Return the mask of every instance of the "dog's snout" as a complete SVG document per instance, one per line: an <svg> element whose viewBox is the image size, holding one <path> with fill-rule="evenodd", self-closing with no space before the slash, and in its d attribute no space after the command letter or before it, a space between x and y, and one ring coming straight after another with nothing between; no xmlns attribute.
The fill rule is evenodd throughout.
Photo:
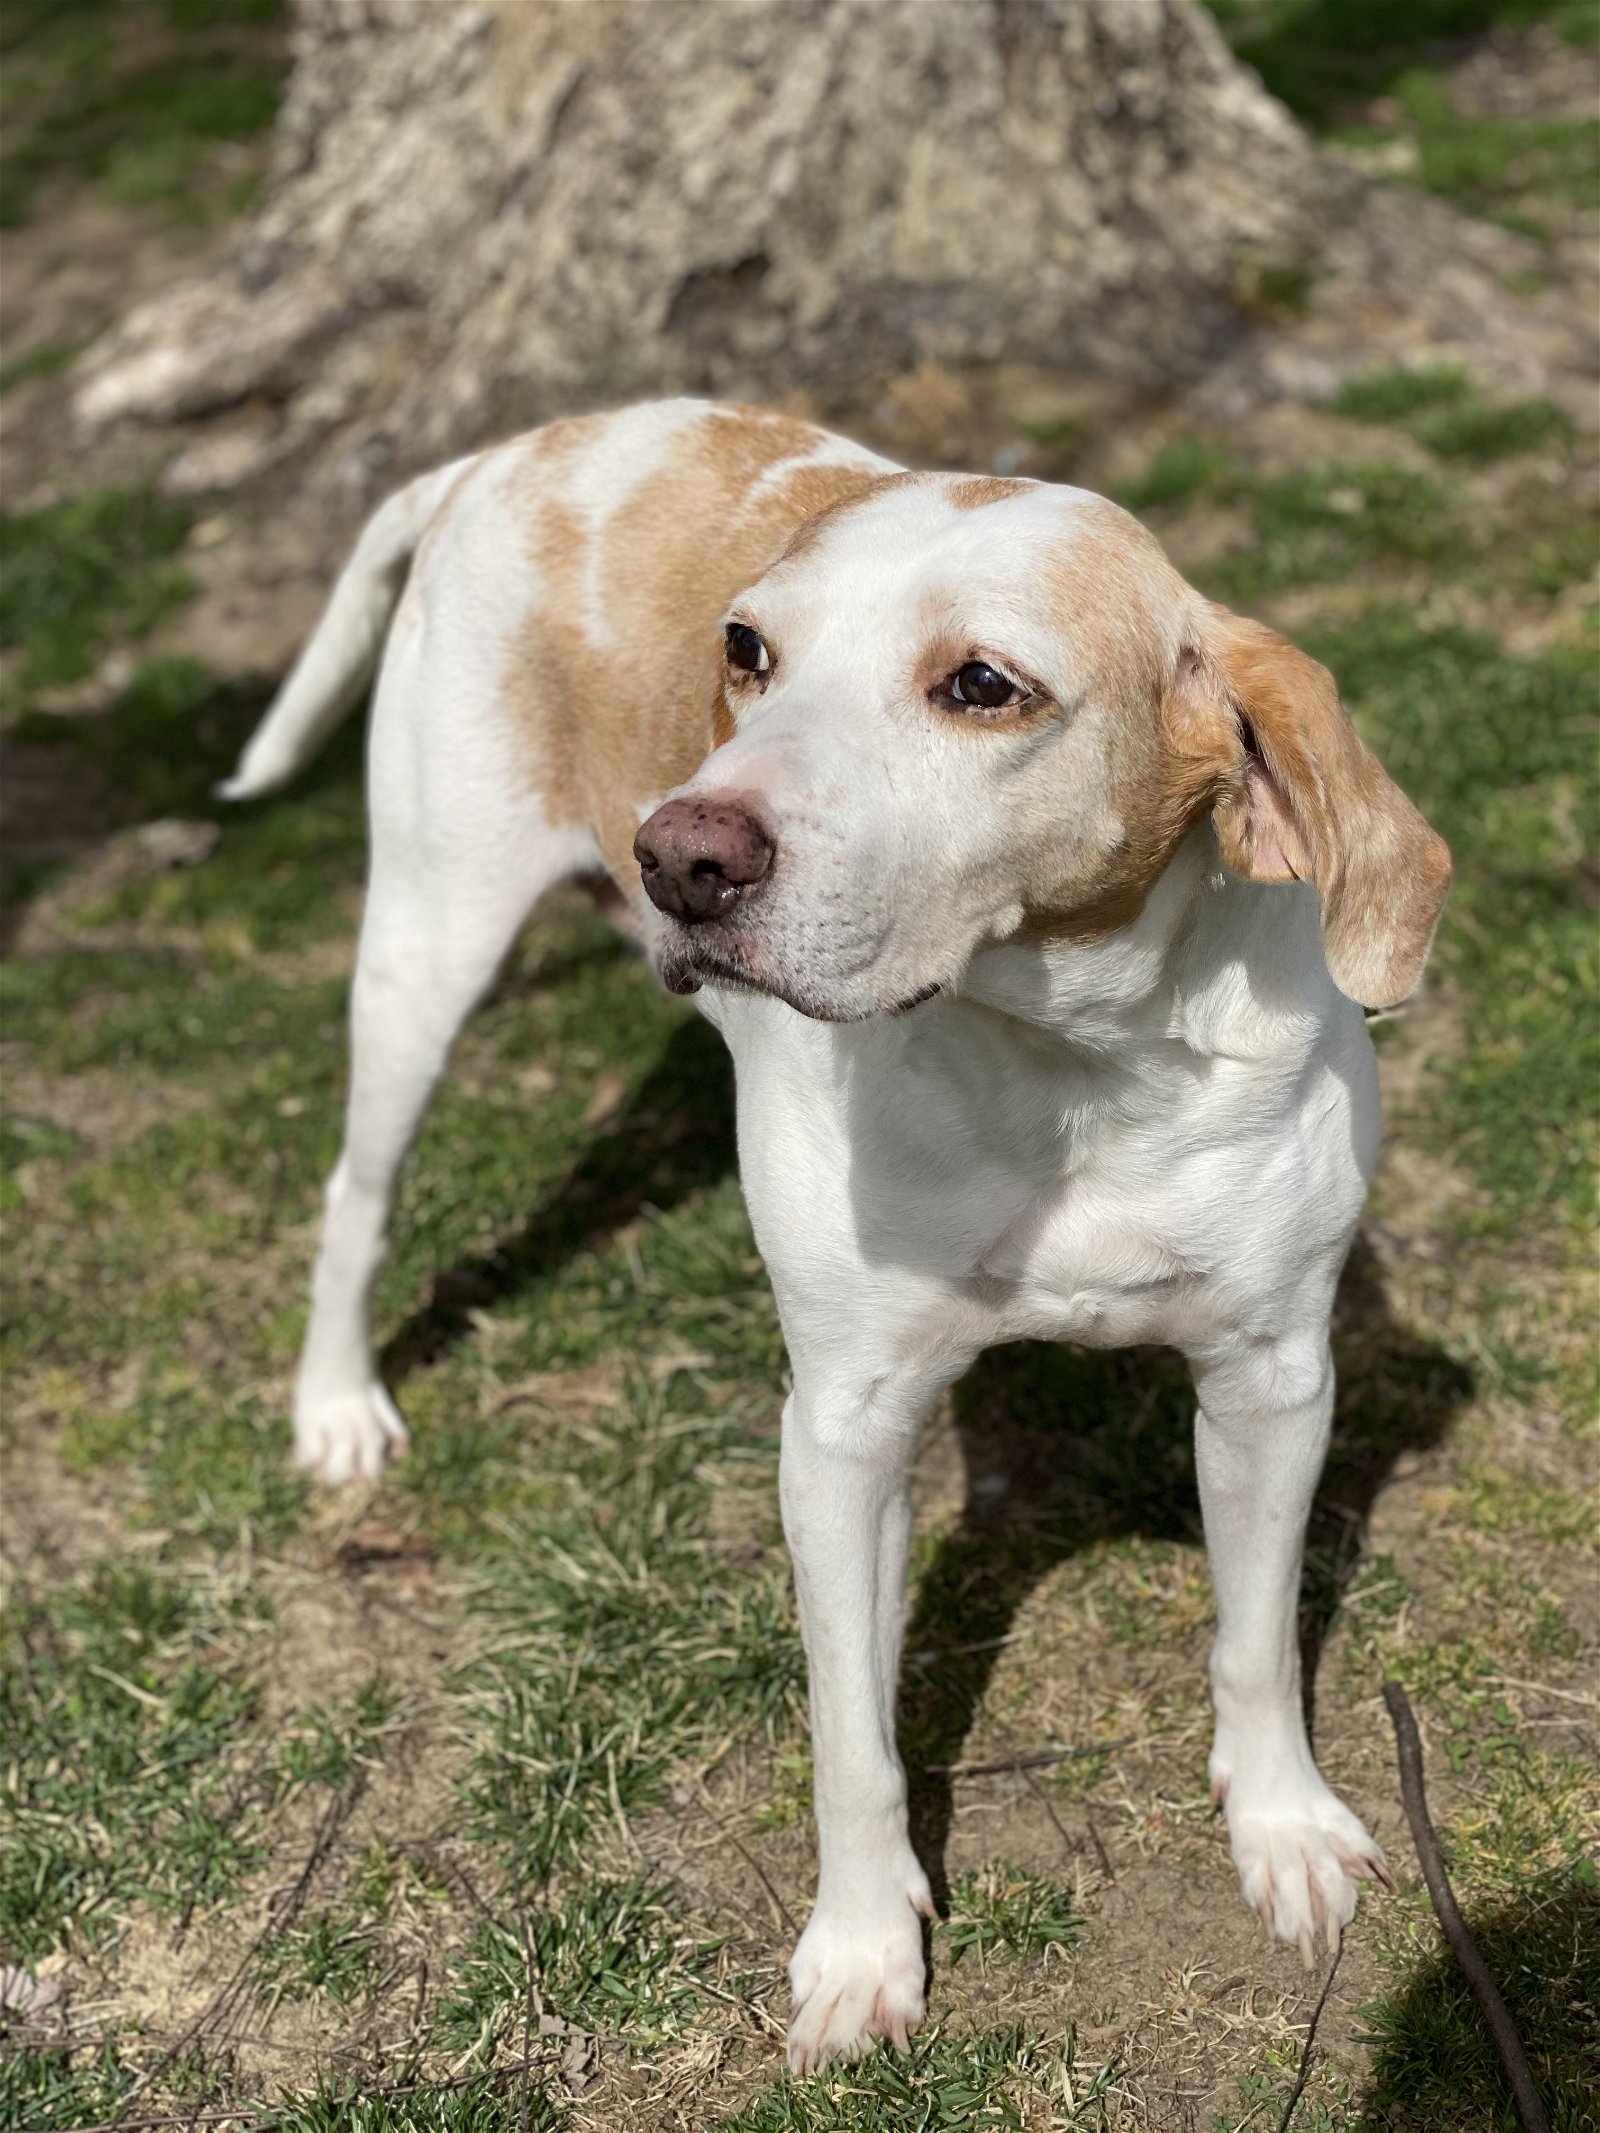
<svg viewBox="0 0 1600 2133"><path fill-rule="evenodd" d="M718 799L679 798L664 803L642 824L633 844L646 892L657 909L690 924L723 917L752 895L769 874L775 851L773 840L750 806L737 796Z"/></svg>

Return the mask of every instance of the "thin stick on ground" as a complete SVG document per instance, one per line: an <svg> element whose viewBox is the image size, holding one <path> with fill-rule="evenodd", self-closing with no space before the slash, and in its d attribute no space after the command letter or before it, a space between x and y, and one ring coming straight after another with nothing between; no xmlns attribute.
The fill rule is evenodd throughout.
<svg viewBox="0 0 1600 2133"><path fill-rule="evenodd" d="M1346 1945L1341 1937L1309 2021L1296 2081L1280 2116L1275 2133L1286 2133L1306 2087L1312 2067L1317 2029Z"/></svg>
<svg viewBox="0 0 1600 2133"><path fill-rule="evenodd" d="M1526 2054L1505 2002L1459 1913L1430 1817L1424 1786L1421 1742L1410 1702L1401 1683L1386 1681L1382 1692L1396 1735L1402 1799L1423 1874L1438 1921L1477 2000L1510 2084L1524 2133L1549 2133L1549 2121L1536 2091Z"/></svg>
<svg viewBox="0 0 1600 2133"><path fill-rule="evenodd" d="M736 1833L716 1811L703 1780L698 1783L698 1792L703 1811L746 1861L762 1884L784 1929L792 1935L798 1931L795 1922L785 1901L758 1860L748 1849Z"/></svg>
<svg viewBox="0 0 1600 2133"><path fill-rule="evenodd" d="M1068 1761L1087 1759L1112 1752L1131 1745L1136 1736L1128 1735L1114 1740L1085 1747L1063 1747L1037 1751L1013 1758L993 1762L944 1764L925 1766L926 1774L967 1778L1015 1773Z"/></svg>
<svg viewBox="0 0 1600 2133"><path fill-rule="evenodd" d="M240 1960L202 2010L152 2066L140 2075L122 2098L114 2125L128 2128L144 2122L122 2116L139 2096L148 2091L189 2046L204 2036L219 2019L232 2024L242 2004L252 1967L268 1939L287 1930L294 1922L341 1828L365 1786L364 1778L350 1788L333 1794L318 1822L310 1849L294 1882L270 1904L268 1921L250 1942Z"/></svg>

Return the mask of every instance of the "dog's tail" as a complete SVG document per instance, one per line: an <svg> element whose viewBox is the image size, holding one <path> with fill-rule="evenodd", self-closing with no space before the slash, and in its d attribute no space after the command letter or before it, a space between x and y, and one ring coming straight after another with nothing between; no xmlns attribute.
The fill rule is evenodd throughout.
<svg viewBox="0 0 1600 2133"><path fill-rule="evenodd" d="M443 495L468 462L458 461L409 485L385 503L367 524L308 643L246 746L233 776L217 786L218 797L229 800L254 799L279 789L309 762L362 694L374 670L414 552Z"/></svg>

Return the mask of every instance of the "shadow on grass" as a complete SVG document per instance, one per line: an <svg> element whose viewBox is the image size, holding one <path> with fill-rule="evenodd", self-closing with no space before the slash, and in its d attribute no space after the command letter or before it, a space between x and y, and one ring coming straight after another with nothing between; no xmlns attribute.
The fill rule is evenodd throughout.
<svg viewBox="0 0 1600 2133"><path fill-rule="evenodd" d="M664 1213L719 1182L735 1165L732 1063L718 1034L697 1017L674 1028L655 1066L606 1130L590 1139L535 1215L514 1235L436 1275L430 1300L399 1327L381 1352L382 1375L394 1385L466 1336L471 1331L471 1314L507 1299L551 1274L582 1249L603 1244L648 1206ZM541 983L551 982L551 964L541 967Z"/></svg>
<svg viewBox="0 0 1600 2133"><path fill-rule="evenodd" d="M956 1390L956 1419L968 1476L968 1501L961 1523L941 1544L920 1583L906 1649L949 1652L934 1665L905 1670L899 1726L909 1775L914 1841L941 1901L945 1892L944 1853L952 1815L951 1780L935 1767L957 1762L1010 1627L1036 1582L1079 1550L1117 1538L1198 1542L1201 1529L1191 1453L1194 1396L1186 1366L1164 1349L1097 1352L1030 1343L989 1352ZM1472 1390L1472 1375L1441 1349L1402 1328L1389 1316L1369 1250L1358 1241L1341 1284L1334 1324L1340 1391L1333 1447L1313 1514L1302 1598L1303 1661L1309 1706L1321 1647L1362 1557L1362 1539L1373 1502L1400 1451L1436 1443Z"/></svg>
<svg viewBox="0 0 1600 2133"><path fill-rule="evenodd" d="M86 718L31 711L9 728L1 747L7 791L5 852L0 862L0 954L8 951L33 901L52 887L62 869L88 858L111 837L149 820L169 816L217 821L244 853L260 851L263 865L304 866L304 840L315 835L313 803L336 794L354 802L359 791L364 719L352 719L296 780L287 801L236 807L215 798L214 786L233 766L271 698L264 682L220 680L196 662L177 658L146 661L113 707Z"/></svg>
<svg viewBox="0 0 1600 2133"><path fill-rule="evenodd" d="M1600 1879L1592 1867L1536 1878L1518 1901L1492 1911L1473 1911L1467 1922L1491 1973L1501 1987L1555 2133L1591 2133L1600 2122L1600 2085L1592 2080L1600 2059ZM1517 2123L1511 2095L1470 1988L1452 1954L1442 1947L1434 1957L1419 1963L1404 1989L1362 2011L1374 2055L1363 2103L1362 2124L1399 2133L1496 2133Z"/></svg>

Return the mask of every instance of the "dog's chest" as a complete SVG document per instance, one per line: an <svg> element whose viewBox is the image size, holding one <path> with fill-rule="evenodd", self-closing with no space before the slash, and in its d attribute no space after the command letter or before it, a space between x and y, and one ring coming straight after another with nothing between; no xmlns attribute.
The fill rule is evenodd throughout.
<svg viewBox="0 0 1600 2133"><path fill-rule="evenodd" d="M1207 1278L1184 1219L1182 1179L1169 1196L1148 1188L1147 1182L1121 1175L1113 1158L1042 1182L1029 1208L998 1237L979 1263L976 1287L991 1298L998 1322L995 1337L1065 1339L1093 1347L1182 1339L1203 1307Z"/></svg>
<svg viewBox="0 0 1600 2133"><path fill-rule="evenodd" d="M1206 1168L1213 1154L1195 1156L1181 1092L1131 1105L1128 1091L1029 1075L1025 1054L989 1082L998 1100L962 1103L957 1118L926 1102L876 1105L870 1144L853 1150L857 1213L867 1217L859 1233L868 1260L917 1268L957 1297L950 1338L985 1345L1018 1338L1060 1339L1098 1347L1186 1339L1211 1310L1211 1248L1218 1225Z"/></svg>

